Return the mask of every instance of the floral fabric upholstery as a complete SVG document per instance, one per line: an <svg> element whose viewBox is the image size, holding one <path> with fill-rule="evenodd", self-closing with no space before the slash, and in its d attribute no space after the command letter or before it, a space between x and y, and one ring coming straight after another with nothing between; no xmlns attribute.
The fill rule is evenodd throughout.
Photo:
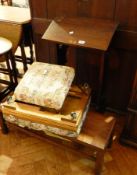
<svg viewBox="0 0 137 175"><path fill-rule="evenodd" d="M6 121L10 122L11 123L15 124L23 128L34 129L32 130L42 131L46 134L47 132L51 132L50 133L62 136L71 137L75 137L79 134L77 132L73 132L68 130L63 130L63 129L50 126L38 123L36 123L29 121L20 119L15 117L11 115L9 116L4 117Z"/></svg>
<svg viewBox="0 0 137 175"><path fill-rule="evenodd" d="M12 6L20 7L24 8L28 8L29 6L29 0L12 0Z"/></svg>
<svg viewBox="0 0 137 175"><path fill-rule="evenodd" d="M83 113L83 116L81 121L78 127L77 131L70 131L68 130L55 127L43 124L32 122L28 120L23 120L16 117L12 115L5 115L4 113L4 119L9 122L17 125L23 128L27 127L26 128L35 130L39 131L43 131L44 133L49 135L49 134L55 137L59 136L64 137L64 136L70 138L70 137L73 138L77 137L79 135L82 128L84 122L86 118L87 114L89 108L90 100L89 100L85 110Z"/></svg>
<svg viewBox="0 0 137 175"><path fill-rule="evenodd" d="M16 88L14 92L15 98L16 100L24 102L41 106L54 109L56 110L60 110L61 109L67 94L74 78L75 73L73 68L65 66L62 66L44 63L38 62L34 62L29 68L20 82Z"/></svg>

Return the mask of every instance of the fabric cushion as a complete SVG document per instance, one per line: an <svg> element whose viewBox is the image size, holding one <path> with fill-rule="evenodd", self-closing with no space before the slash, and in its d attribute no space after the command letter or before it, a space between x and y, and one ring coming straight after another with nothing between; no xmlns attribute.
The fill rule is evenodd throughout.
<svg viewBox="0 0 137 175"><path fill-rule="evenodd" d="M16 88L14 92L15 98L16 100L32 104L34 104L45 107L50 108L57 110L61 109L67 94L74 78L75 73L73 68L65 66L62 66L44 63L38 62L34 62L30 67L28 71L27 71L22 79Z"/></svg>
<svg viewBox="0 0 137 175"><path fill-rule="evenodd" d="M12 0L12 6L20 7L24 8L28 8L29 7L29 3L28 0Z"/></svg>

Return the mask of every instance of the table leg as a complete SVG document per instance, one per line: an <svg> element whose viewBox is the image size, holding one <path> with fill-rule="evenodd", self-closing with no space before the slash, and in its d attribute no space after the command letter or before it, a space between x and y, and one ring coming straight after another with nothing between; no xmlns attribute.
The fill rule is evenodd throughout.
<svg viewBox="0 0 137 175"><path fill-rule="evenodd" d="M102 151L98 151L96 155L96 159L95 168L95 175L100 175L103 167L104 161L104 151L100 150Z"/></svg>
<svg viewBox="0 0 137 175"><path fill-rule="evenodd" d="M2 112L0 110L0 124L2 131L3 134L7 134L8 132L8 128L4 119L3 116Z"/></svg>
<svg viewBox="0 0 137 175"><path fill-rule="evenodd" d="M24 74L26 72L28 68L27 65L27 59L26 54L24 49L25 47L24 41L21 41L20 47L21 51L22 61L23 62Z"/></svg>
<svg viewBox="0 0 137 175"><path fill-rule="evenodd" d="M100 64L99 80L98 90L97 99L97 103L96 107L97 111L101 111L99 112L105 111L106 103L106 101L104 93L105 88L106 84L106 81L107 77L106 79L108 64L108 57L107 59L106 54L107 53L103 52L100 60L101 61Z"/></svg>
<svg viewBox="0 0 137 175"><path fill-rule="evenodd" d="M14 78L12 78L15 85L16 87L18 83L17 76L17 70L16 65L15 58L11 51L10 52L9 54L11 55L9 55L11 59L12 67L12 74L10 75Z"/></svg>

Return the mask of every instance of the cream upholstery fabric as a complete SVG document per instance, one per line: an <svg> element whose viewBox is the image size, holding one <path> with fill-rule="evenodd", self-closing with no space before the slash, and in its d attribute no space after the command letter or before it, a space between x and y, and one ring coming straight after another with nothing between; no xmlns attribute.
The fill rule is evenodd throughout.
<svg viewBox="0 0 137 175"><path fill-rule="evenodd" d="M12 0L12 6L20 7L27 8L29 7L29 0Z"/></svg>
<svg viewBox="0 0 137 175"><path fill-rule="evenodd" d="M75 72L74 74L74 69L66 66L62 66L44 63L38 62L34 62L30 67L19 84L16 88L14 93L15 97L16 100L38 105L54 109L59 110L61 109L67 94L74 78Z"/></svg>
<svg viewBox="0 0 137 175"><path fill-rule="evenodd" d="M82 127L87 115L89 108L91 98L90 100L89 98L86 108L83 113L82 119L78 126L77 131L72 131L68 130L55 127L39 123L32 122L28 120L23 120L12 115L4 115L4 119L9 122L19 126L23 128L26 128L39 131L43 131L46 134L50 134L50 133L55 135L55 136L59 135L58 136L72 137L76 137L80 134Z"/></svg>

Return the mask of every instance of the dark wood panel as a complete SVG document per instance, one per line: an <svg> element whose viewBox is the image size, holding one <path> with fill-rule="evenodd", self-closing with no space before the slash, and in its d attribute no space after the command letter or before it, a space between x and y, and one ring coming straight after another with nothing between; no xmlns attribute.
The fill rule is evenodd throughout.
<svg viewBox="0 0 137 175"><path fill-rule="evenodd" d="M132 50L137 51L137 32L125 30L118 30L115 34L115 36L113 38L113 43L112 41L113 47L121 49L130 50L130 51Z"/></svg>
<svg viewBox="0 0 137 175"><path fill-rule="evenodd" d="M106 84L105 88L104 97L106 97L106 104L109 109L114 109L120 111L126 111L129 102L131 89L132 89L132 85L136 67L136 62L137 52L122 50L118 49L110 49L107 56L108 58L109 63L107 71ZM78 49L76 53L76 59L75 63L76 65L74 66L76 70L76 83L80 84L87 83L92 87L96 95L96 91L98 87L99 78L100 58L100 54L102 54L98 51L85 49L85 50ZM96 98L92 98L93 102L96 102Z"/></svg>
<svg viewBox="0 0 137 175"><path fill-rule="evenodd" d="M137 149L137 71L136 69L135 78L134 76L134 81L132 89L130 101L128 107L128 114L125 127L124 127L121 137L121 142L127 144L131 145L132 146L136 146Z"/></svg>
<svg viewBox="0 0 137 175"><path fill-rule="evenodd" d="M32 20L33 28L34 32L38 34L42 35L46 32L45 31L48 27L51 21L52 20L49 20L45 18L33 18Z"/></svg>
<svg viewBox="0 0 137 175"><path fill-rule="evenodd" d="M119 49L118 50L114 50L114 49L110 51L109 56L109 66L107 78L106 94L107 98L107 103L109 107L114 108L120 110L126 110L129 102L131 90L132 88L133 79L135 72L136 66L135 62L136 63L137 52L128 51Z"/></svg>
<svg viewBox="0 0 137 175"><path fill-rule="evenodd" d="M31 11L32 17L36 17L43 18L45 17L46 19L47 15L47 5L45 4L47 4L46 0L29 0Z"/></svg>
<svg viewBox="0 0 137 175"><path fill-rule="evenodd" d="M118 20L120 23L120 28L124 29L133 30L137 31L137 1L135 0L117 0L115 16L115 20Z"/></svg>
<svg viewBox="0 0 137 175"><path fill-rule="evenodd" d="M42 37L44 32L48 26L49 24L48 20L40 18L33 18L32 21L33 31L34 37L35 47L36 55L36 59L37 61L46 62L50 62L50 58L49 47L48 42L44 40L42 40Z"/></svg>
<svg viewBox="0 0 137 175"><path fill-rule="evenodd" d="M78 3L78 16L85 17L90 17L91 15L91 11L92 1L90 0L79 0Z"/></svg>
<svg viewBox="0 0 137 175"><path fill-rule="evenodd" d="M97 0L71 0L67 1L61 0L48 0L47 3L48 14L48 18L63 17L70 17L79 16L86 17L84 16L90 17L105 18L109 19L113 19L114 15L115 4L115 0L111 0L107 2L105 1L107 0L101 0L103 1Z"/></svg>
<svg viewBox="0 0 137 175"><path fill-rule="evenodd" d="M56 56L57 58L56 54L57 56L56 49L56 45L50 42L46 41L42 39L41 40L42 35L35 33L34 34L35 45L36 55L36 60L42 62L53 63L54 65L57 61Z"/></svg>
<svg viewBox="0 0 137 175"><path fill-rule="evenodd" d="M36 57L37 61L53 63L56 63L56 45L52 43L42 39L42 37L45 31L49 25L50 24L50 20L42 18L33 18L32 22L33 28L34 37L36 52Z"/></svg>
<svg viewBox="0 0 137 175"><path fill-rule="evenodd" d="M77 16L78 11L77 6L78 5L77 0L65 0L67 1L61 0L47 0L48 17L49 18L63 17L70 16L68 17Z"/></svg>
<svg viewBox="0 0 137 175"><path fill-rule="evenodd" d="M129 117L128 115L129 119L127 122L127 129L126 127L129 136L132 138L133 138L134 142L137 143L137 68L136 71L134 79L134 82L132 88L131 96L129 106L128 104ZM129 122L130 120L130 124Z"/></svg>
<svg viewBox="0 0 137 175"><path fill-rule="evenodd" d="M75 61L76 67L75 65L76 71L76 80L77 84L89 83L88 84L94 89L92 90L96 90L98 86L99 78L99 74L100 62L101 52L96 50L86 49L77 49L76 54L76 63Z"/></svg>
<svg viewBox="0 0 137 175"><path fill-rule="evenodd" d="M50 58L49 47L47 42L41 39L42 36L41 35L34 32L34 38L35 44L36 58L37 61L46 62L50 62Z"/></svg>
<svg viewBox="0 0 137 175"><path fill-rule="evenodd" d="M100 0L71 0L67 1L61 0L41 0L37 1L33 0L30 0L30 4L32 11L32 16L35 17L46 17L50 18L61 17L83 16L87 16L101 18L106 18L113 19L114 15L115 5L115 0L111 0L107 2L105 1L107 0L98 1ZM35 11L34 9L33 7L35 7Z"/></svg>
<svg viewBox="0 0 137 175"><path fill-rule="evenodd" d="M115 4L115 0L108 0L110 1L103 0L99 1L101 0L91 0L90 9L90 16L98 18L102 18L113 19L114 17Z"/></svg>
<svg viewBox="0 0 137 175"><path fill-rule="evenodd" d="M108 100L107 99L109 107L114 107L118 109L124 110L127 108L129 101L133 82L136 68L137 64L137 32L122 30L118 30L115 34L112 41L111 48L112 48L109 54L109 68L108 72L109 72L106 92Z"/></svg>

